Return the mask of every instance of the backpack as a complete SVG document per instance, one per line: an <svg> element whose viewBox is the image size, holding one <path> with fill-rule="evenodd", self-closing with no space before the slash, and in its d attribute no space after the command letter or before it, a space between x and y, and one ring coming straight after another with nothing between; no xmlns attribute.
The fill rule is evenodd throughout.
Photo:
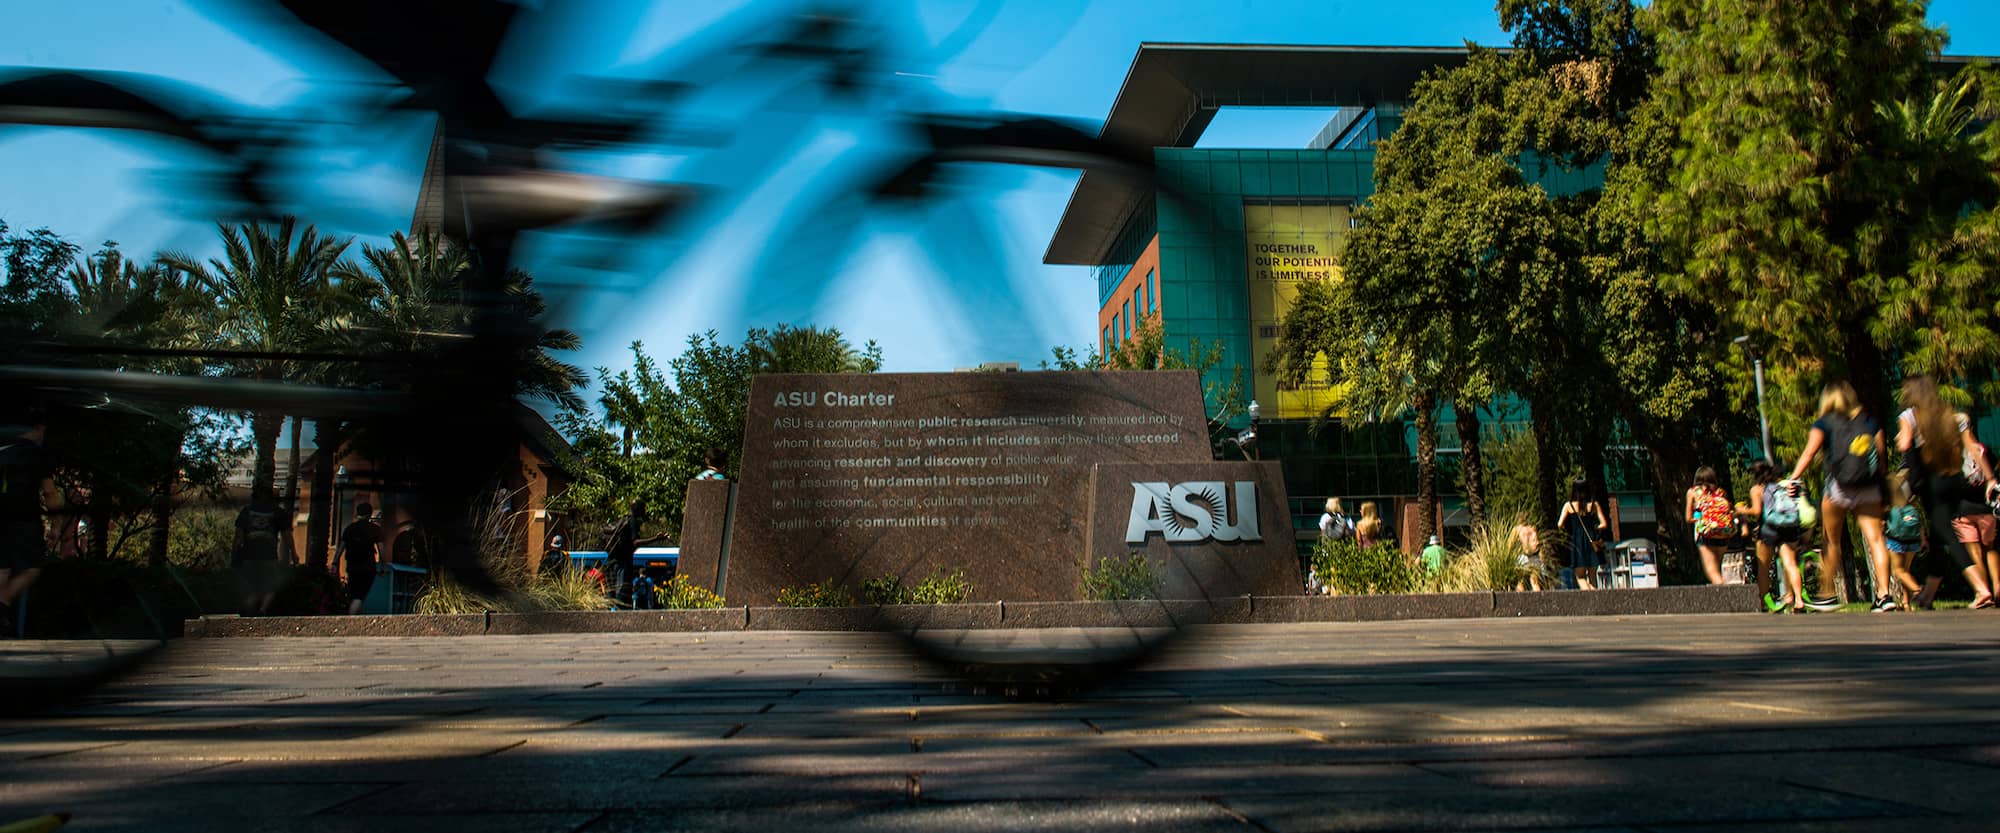
<svg viewBox="0 0 2000 833"><path fill-rule="evenodd" d="M1733 534L1735 522L1731 506L1726 495L1720 489L1706 492L1697 498L1695 505L1695 530L1700 537L1726 537Z"/></svg>
<svg viewBox="0 0 2000 833"><path fill-rule="evenodd" d="M1764 524L1775 528L1790 529L1800 527L1801 523L1798 498L1791 493L1790 489L1781 484L1769 484L1764 487L1763 509L1762 520Z"/></svg>
<svg viewBox="0 0 2000 833"><path fill-rule="evenodd" d="M1897 541L1908 543L1921 541L1923 533L1923 521L1917 509L1914 505L1905 504L1891 509L1887 518L1886 536Z"/></svg>
<svg viewBox="0 0 2000 833"><path fill-rule="evenodd" d="M252 508L245 508L238 525L242 532L242 545L237 555L237 561L275 561L278 557L278 520L276 510L262 511Z"/></svg>
<svg viewBox="0 0 2000 833"><path fill-rule="evenodd" d="M1828 474L1838 485L1852 487L1863 487L1879 483L1885 473L1883 454L1875 441L1875 432L1867 430L1867 422L1858 418L1829 417L1827 421L1832 429L1827 438Z"/></svg>

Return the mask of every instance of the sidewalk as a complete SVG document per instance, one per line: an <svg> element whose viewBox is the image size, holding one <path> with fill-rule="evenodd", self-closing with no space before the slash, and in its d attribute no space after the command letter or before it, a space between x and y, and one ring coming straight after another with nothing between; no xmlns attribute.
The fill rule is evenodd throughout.
<svg viewBox="0 0 2000 833"><path fill-rule="evenodd" d="M869 633L736 632L419 638L190 640L54 716L0 721L0 821L66 808L78 816L68 829L480 831L792 829L989 831L1101 829L1269 831L1366 830L1989 831L2000 768L2000 614L1967 611L1873 616L1662 616L1214 626L1104 688L1060 701L1011 700L916 664L892 637ZM1011 631L1021 650L1058 647L1082 631Z"/></svg>

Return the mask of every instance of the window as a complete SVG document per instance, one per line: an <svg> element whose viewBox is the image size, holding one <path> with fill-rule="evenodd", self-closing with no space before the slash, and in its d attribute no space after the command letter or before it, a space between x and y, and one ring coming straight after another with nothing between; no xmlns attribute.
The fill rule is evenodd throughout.
<svg viewBox="0 0 2000 833"><path fill-rule="evenodd" d="M1122 330L1120 336L1121 340L1130 338L1132 326L1132 302L1129 298L1124 305L1122 315Z"/></svg>
<svg viewBox="0 0 2000 833"><path fill-rule="evenodd" d="M1148 271L1145 283L1149 306L1146 310L1150 313L1158 313L1158 299L1156 279L1157 269Z"/></svg>
<svg viewBox="0 0 2000 833"><path fill-rule="evenodd" d="M1102 329L1100 345L1102 349L1109 349L1111 341L1111 328L1108 326Z"/></svg>

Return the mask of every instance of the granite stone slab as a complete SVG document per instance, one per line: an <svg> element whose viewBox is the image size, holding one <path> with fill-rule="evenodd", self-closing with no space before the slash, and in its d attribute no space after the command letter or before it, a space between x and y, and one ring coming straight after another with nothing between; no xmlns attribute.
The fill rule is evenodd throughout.
<svg viewBox="0 0 2000 833"><path fill-rule="evenodd" d="M1086 505L1092 464L1135 462L1207 462L1211 457L1199 377L1190 371L764 375L752 379L725 585L732 602L771 605L781 590L819 582L839 583L859 598L863 579L892 575L912 583L938 571L963 570L975 601L1076 599L1087 552Z"/></svg>

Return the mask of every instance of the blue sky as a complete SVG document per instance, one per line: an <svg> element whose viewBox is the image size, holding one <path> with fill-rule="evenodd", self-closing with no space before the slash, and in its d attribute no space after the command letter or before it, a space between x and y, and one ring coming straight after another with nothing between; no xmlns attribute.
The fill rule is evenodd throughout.
<svg viewBox="0 0 2000 833"><path fill-rule="evenodd" d="M814 232L848 217L852 175L898 145L867 115L764 101L727 82L698 108L698 116L731 124L742 151L718 168L671 154L578 160L586 168L612 174L704 183L717 197L693 224L632 247L576 235L544 235L526 248L527 265L552 294L563 322L586 337L578 365L625 368L627 343L643 339L656 357L671 356L689 334L712 328L734 341L747 326L809 323L838 326L856 341L881 342L889 370L945 370L986 360L1040 361L1054 344L1083 347L1095 340L1095 287L1083 267L1045 267L1038 261L1075 179L1067 172L991 171L970 176L947 205L928 212L867 211L848 244ZM1425 3L1138 0L1019 0L1002 3L920 0L875 4L873 17L894 32L910 68L882 81L919 107L1008 110L1096 121L1105 116L1140 41L1426 45L1504 42L1488 0L1443 0ZM300 64L262 28L222 16L217 2L70 0L58 3L12 3L0 41L0 65L95 68L158 74L209 88L247 108L288 108L369 77L353 64L319 58ZM87 245L115 237L130 254L170 249L210 254L215 236L202 204L175 186L171 165L187 159L153 145L78 130L0 130L0 218L17 227L47 226ZM537 27L569 45L536 61L513 55L496 78L520 102L562 100L564 87L534 79L644 76L654 60L734 37L798 3L728 0L703 5L596 0L536 18ZM430 127L415 119L405 124L316 127L306 159L318 173L292 183L293 207L307 220L371 243L407 225ZM1298 147L1317 130L1324 113L1281 111L1225 111L1202 142L1210 146ZM2000 55L2000 4L1977 0L1938 0L1929 13L1953 34L1952 54ZM976 19L977 38L940 62L925 56L947 34Z"/></svg>

